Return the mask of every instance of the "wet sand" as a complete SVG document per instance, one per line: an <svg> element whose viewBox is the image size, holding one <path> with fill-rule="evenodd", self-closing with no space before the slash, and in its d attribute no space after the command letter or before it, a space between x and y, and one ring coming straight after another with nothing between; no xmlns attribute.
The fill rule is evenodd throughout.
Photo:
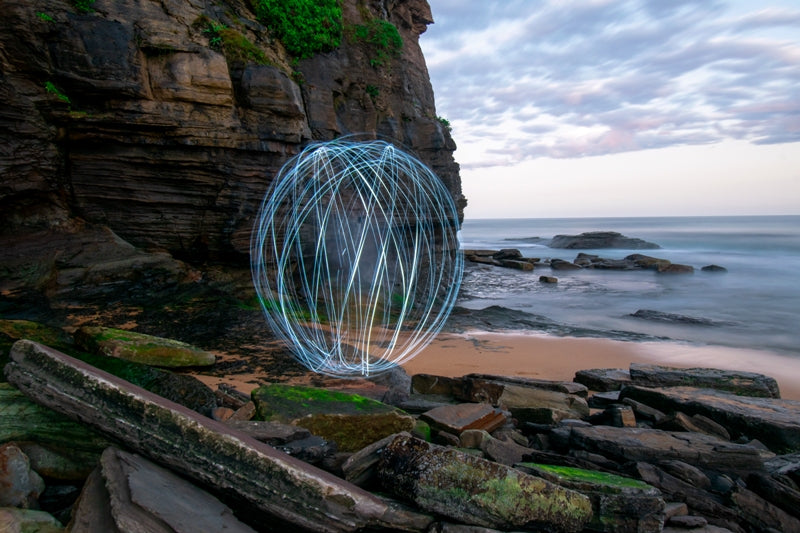
<svg viewBox="0 0 800 533"><path fill-rule="evenodd" d="M402 365L410 375L422 373L456 377L471 373L483 373L557 380L572 380L576 371L595 368L628 368L631 362L659 364L683 368L706 367L762 373L774 377L778 382L782 397L786 399L800 400L800 357L795 358L761 351L713 346L699 346L662 342L625 342L605 339L558 337L530 334L508 334L475 332L462 334L442 333L414 358Z"/></svg>

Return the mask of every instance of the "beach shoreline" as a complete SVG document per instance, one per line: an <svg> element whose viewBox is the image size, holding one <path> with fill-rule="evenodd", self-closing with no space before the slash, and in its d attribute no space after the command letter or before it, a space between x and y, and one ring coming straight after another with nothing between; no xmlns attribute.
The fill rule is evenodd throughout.
<svg viewBox="0 0 800 533"><path fill-rule="evenodd" d="M616 368L627 369L631 363L645 363L684 368L713 368L761 373L775 378L779 385L782 399L800 400L800 359L765 351L709 345L694 345L675 342L642 342L613 340L604 338L563 337L525 332L493 332L472 331L461 333L441 333L426 347L402 366L409 375L430 374L448 377L458 377L473 373L572 381L577 371L598 368Z"/></svg>

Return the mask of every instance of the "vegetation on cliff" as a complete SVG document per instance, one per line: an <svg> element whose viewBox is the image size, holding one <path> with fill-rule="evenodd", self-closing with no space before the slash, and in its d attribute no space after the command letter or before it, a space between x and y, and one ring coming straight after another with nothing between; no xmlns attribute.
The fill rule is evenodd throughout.
<svg viewBox="0 0 800 533"><path fill-rule="evenodd" d="M270 28L281 41L289 54L298 58L308 58L319 52L329 51L338 47L341 42L343 24L342 19L342 10L338 0L255 0L254 5L258 18Z"/></svg>

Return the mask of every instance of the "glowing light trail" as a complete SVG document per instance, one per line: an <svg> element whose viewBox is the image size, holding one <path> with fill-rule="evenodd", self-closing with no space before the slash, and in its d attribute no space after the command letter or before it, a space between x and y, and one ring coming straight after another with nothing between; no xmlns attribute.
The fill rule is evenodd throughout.
<svg viewBox="0 0 800 533"><path fill-rule="evenodd" d="M252 275L268 324L288 345L300 362L313 371L335 376L367 375L385 371L415 356L440 331L454 303L462 278L463 258L458 249L458 215L450 193L432 171L414 157L383 141L333 141L311 145L284 165L267 192L257 217L251 242Z"/></svg>

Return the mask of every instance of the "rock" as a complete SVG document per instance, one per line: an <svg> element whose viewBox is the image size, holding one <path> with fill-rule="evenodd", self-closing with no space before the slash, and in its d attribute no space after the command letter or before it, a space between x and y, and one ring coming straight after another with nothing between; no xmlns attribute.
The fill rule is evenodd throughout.
<svg viewBox="0 0 800 533"><path fill-rule="evenodd" d="M411 387L412 393L427 395L432 395L456 398L464 398L463 388L464 384L461 378L453 378L424 374L417 374L411 377Z"/></svg>
<svg viewBox="0 0 800 533"><path fill-rule="evenodd" d="M730 435L725 428L707 418L700 415L690 417L683 413L678 411L672 415L661 419L654 427L665 430L686 431L702 433L714 436L721 439L731 441Z"/></svg>
<svg viewBox="0 0 800 533"><path fill-rule="evenodd" d="M659 266L657 270L658 273L675 274L690 274L694 272L694 268L689 265L670 263L672 264Z"/></svg>
<svg viewBox="0 0 800 533"><path fill-rule="evenodd" d="M729 472L746 472L763 468L763 461L758 451L748 446L730 443L705 434L684 432L671 432L645 428L596 426L589 428L571 427L569 437L569 445L575 448L601 454L617 462L638 461L653 462L672 459L682 461L701 468L706 468Z"/></svg>
<svg viewBox="0 0 800 533"><path fill-rule="evenodd" d="M45 488L44 480L32 469L28 458L19 447L12 443L0 444L0 507L13 507L30 508L36 506L36 501Z"/></svg>
<svg viewBox="0 0 800 533"><path fill-rule="evenodd" d="M625 260L633 263L637 268L649 270L657 270L668 267L671 263L669 260L657 258L640 254L632 254L625 257Z"/></svg>
<svg viewBox="0 0 800 533"><path fill-rule="evenodd" d="M555 258L550 260L550 269L557 271L562 271L577 270L582 268L580 266L568 261L560 259Z"/></svg>
<svg viewBox="0 0 800 533"><path fill-rule="evenodd" d="M369 378L369 381L387 388L380 401L391 405L398 406L410 398L412 386L412 379L401 366L396 366L389 370Z"/></svg>
<svg viewBox="0 0 800 533"><path fill-rule="evenodd" d="M652 422L657 423L668 416L661 411L653 408L630 398L624 398L622 401L623 404L628 405L633 409L637 419L647 420ZM730 440L728 436L728 440Z"/></svg>
<svg viewBox="0 0 800 533"><path fill-rule="evenodd" d="M690 484L695 487L703 490L707 490L711 488L711 481L707 475L698 468L682 461L673 460L658 461L658 466L670 474Z"/></svg>
<svg viewBox="0 0 800 533"><path fill-rule="evenodd" d="M10 382L38 401L68 416L77 418L114 438L124 442L129 449L179 470L183 476L231 495L230 504L248 508L267 517L313 531L353 531L358 529L403 528L406 518L382 500L338 478L272 448L226 426L91 367L80 361L33 342L19 340L12 349L12 362L5 367L6 376Z"/></svg>
<svg viewBox="0 0 800 533"><path fill-rule="evenodd" d="M82 480L92 471L102 452L109 445L109 441L83 424L67 419L55 411L36 404L9 383L0 383L0 442L15 442L29 458L33 469L41 475L60 480Z"/></svg>
<svg viewBox="0 0 800 533"><path fill-rule="evenodd" d="M713 389L730 392L739 395L772 398L781 398L777 382L774 378L762 374L740 371L725 370L710 368L680 368L649 364L631 363L630 368L631 381L633 385L644 387L667 387L680 386Z"/></svg>
<svg viewBox="0 0 800 533"><path fill-rule="evenodd" d="M752 492L744 488L736 486L731 494L731 498L741 516L750 524L759 530L765 530L772 528L783 533L800 533L800 520L791 515Z"/></svg>
<svg viewBox="0 0 800 533"><path fill-rule="evenodd" d="M466 399L476 396L472 389L478 389L483 385L483 381L505 384L516 385L524 387L564 393L578 396L585 399L588 395L588 390L586 386L572 381L549 380L523 377L473 373L468 374L461 378L464 385L463 389L465 396L461 399Z"/></svg>
<svg viewBox="0 0 800 533"><path fill-rule="evenodd" d="M505 259L500 261L501 266L518 270L525 271L534 271L534 264L526 260L517 260Z"/></svg>
<svg viewBox="0 0 800 533"><path fill-rule="evenodd" d="M389 405L354 394L316 388L273 384L252 390L252 397L255 404L258 418L262 420L287 423L306 428L314 434L336 443L340 452L356 451L389 435L404 431L413 431L415 423L413 417Z"/></svg>
<svg viewBox="0 0 800 533"><path fill-rule="evenodd" d="M744 434L750 438L757 438L776 453L789 453L800 449L800 402L796 401L767 398L758 398L735 395L711 389L697 389L690 387L675 387L656 389L633 386L624 388L621 396L637 400L665 411L681 411L691 415L700 414L724 426L734 440Z"/></svg>
<svg viewBox="0 0 800 533"><path fill-rule="evenodd" d="M316 435L312 435L302 439L290 440L283 444L274 446L281 451L300 460L313 465L321 466L332 459L336 454L337 448L336 443L327 441L321 437Z"/></svg>
<svg viewBox="0 0 800 533"><path fill-rule="evenodd" d="M496 438L491 437L482 441L480 448L488 458L500 464L511 466L523 461L523 458L527 456L531 450L527 447L512 441L501 440Z"/></svg>
<svg viewBox="0 0 800 533"><path fill-rule="evenodd" d="M476 429L491 432L505 424L506 418L500 409L494 408L489 405L480 403L465 403L438 407L421 415L421 419L425 421L435 430L448 432L455 435L459 435L466 430Z"/></svg>
<svg viewBox="0 0 800 533"><path fill-rule="evenodd" d="M594 393L588 400L589 407L600 409L608 407L620 403L618 390Z"/></svg>
<svg viewBox="0 0 800 533"><path fill-rule="evenodd" d="M633 410L630 406L624 405L612 405L605 410L605 414L610 425L616 427L637 427L637 421Z"/></svg>
<svg viewBox="0 0 800 533"><path fill-rule="evenodd" d="M496 260L500 261L507 260L521 260L522 256L521 252L517 249L502 249L495 253L491 256Z"/></svg>
<svg viewBox="0 0 800 533"><path fill-rule="evenodd" d="M710 319L696 317L645 309L640 309L635 312L627 316L646 320L676 324L686 325L713 326L718 323Z"/></svg>
<svg viewBox="0 0 800 533"><path fill-rule="evenodd" d="M38 510L11 508L0 508L0 531L11 533L65 533L64 528L60 522L48 513Z"/></svg>
<svg viewBox="0 0 800 533"><path fill-rule="evenodd" d="M575 249L601 249L612 248L635 249L656 249L661 247L659 245L636 238L627 237L617 232L607 231L584 232L578 235L555 235L548 246L552 248Z"/></svg>
<svg viewBox="0 0 800 533"><path fill-rule="evenodd" d="M707 272L718 273L724 273L728 271L726 268L715 264L711 264L711 265L702 266L701 271Z"/></svg>
<svg viewBox="0 0 800 533"><path fill-rule="evenodd" d="M342 471L346 480L360 487L370 489L376 488L378 484L377 471L377 464L384 449L389 443L393 441L396 435L391 435L377 441L354 453L342 464Z"/></svg>
<svg viewBox="0 0 800 533"><path fill-rule="evenodd" d="M517 468L588 496L592 502L593 514L592 519L585 528L595 531L660 531L665 521L665 502L657 489L641 481L607 473L568 467L545 465L530 463L521 463Z"/></svg>
<svg viewBox="0 0 800 533"><path fill-rule="evenodd" d="M581 384L594 391L603 392L620 390L625 385L630 384L630 372L626 369L589 369L577 371L575 375L574 381Z"/></svg>
<svg viewBox="0 0 800 533"><path fill-rule="evenodd" d="M800 491L785 484L780 482L773 477L760 472L756 472L749 474L746 480L748 488L766 500L776 505L796 518L800 519Z"/></svg>
<svg viewBox="0 0 800 533"><path fill-rule="evenodd" d="M552 284L554 284L558 283L558 278L553 276L545 276L543 275L539 277L539 281L543 283Z"/></svg>
<svg viewBox="0 0 800 533"><path fill-rule="evenodd" d="M541 528L551 531L580 531L591 517L591 505L587 497L517 470L454 450L433 445L409 436L399 436L386 446L379 462L378 474L383 487L397 496L410 500L427 511L434 512L466 524L501 529L526 528Z"/></svg>
<svg viewBox="0 0 800 533"><path fill-rule="evenodd" d="M217 407L211 411L211 416L214 420L223 421L223 422L231 418L234 413L234 410L226 407Z"/></svg>
<svg viewBox="0 0 800 533"><path fill-rule="evenodd" d="M136 332L102 327L91 327L83 326L75 334L76 343L82 348L98 355L103 355L154 366L175 368L213 365L216 359L214 354L179 341L157 337Z"/></svg>
<svg viewBox="0 0 800 533"><path fill-rule="evenodd" d="M462 431L459 437L459 445L461 448L476 449L480 449L482 450L485 444L492 436L485 430L470 429Z"/></svg>
<svg viewBox="0 0 800 533"><path fill-rule="evenodd" d="M708 523L708 522L704 517L685 515L683 516L678 516L672 517L666 522L670 526L685 529L693 529L705 527Z"/></svg>
<svg viewBox="0 0 800 533"><path fill-rule="evenodd" d="M665 508L665 517L666 521L673 517L680 516L684 516L688 514L688 508L686 504L682 502L667 502Z"/></svg>
<svg viewBox="0 0 800 533"><path fill-rule="evenodd" d="M248 421L252 419L256 412L256 408L254 402L249 401L243 405L233 412L229 419L231 421Z"/></svg>
<svg viewBox="0 0 800 533"><path fill-rule="evenodd" d="M113 530L126 531L146 531L150 533L171 533L175 531L226 531L242 533L254 533L253 529L239 521L228 507L214 497L171 472L135 454L131 454L115 448L109 448L103 454L98 473L105 487L91 486L84 490L77 505L71 531L76 532L99 531L98 525L109 526L106 512L110 511ZM99 509L104 510L102 520L100 516Z"/></svg>
<svg viewBox="0 0 800 533"><path fill-rule="evenodd" d="M229 419L225 422L228 426L244 433L259 441L264 442L272 446L277 447L288 443L294 441L310 438L312 433L307 429L293 425L276 422L266 421L242 421Z"/></svg>

